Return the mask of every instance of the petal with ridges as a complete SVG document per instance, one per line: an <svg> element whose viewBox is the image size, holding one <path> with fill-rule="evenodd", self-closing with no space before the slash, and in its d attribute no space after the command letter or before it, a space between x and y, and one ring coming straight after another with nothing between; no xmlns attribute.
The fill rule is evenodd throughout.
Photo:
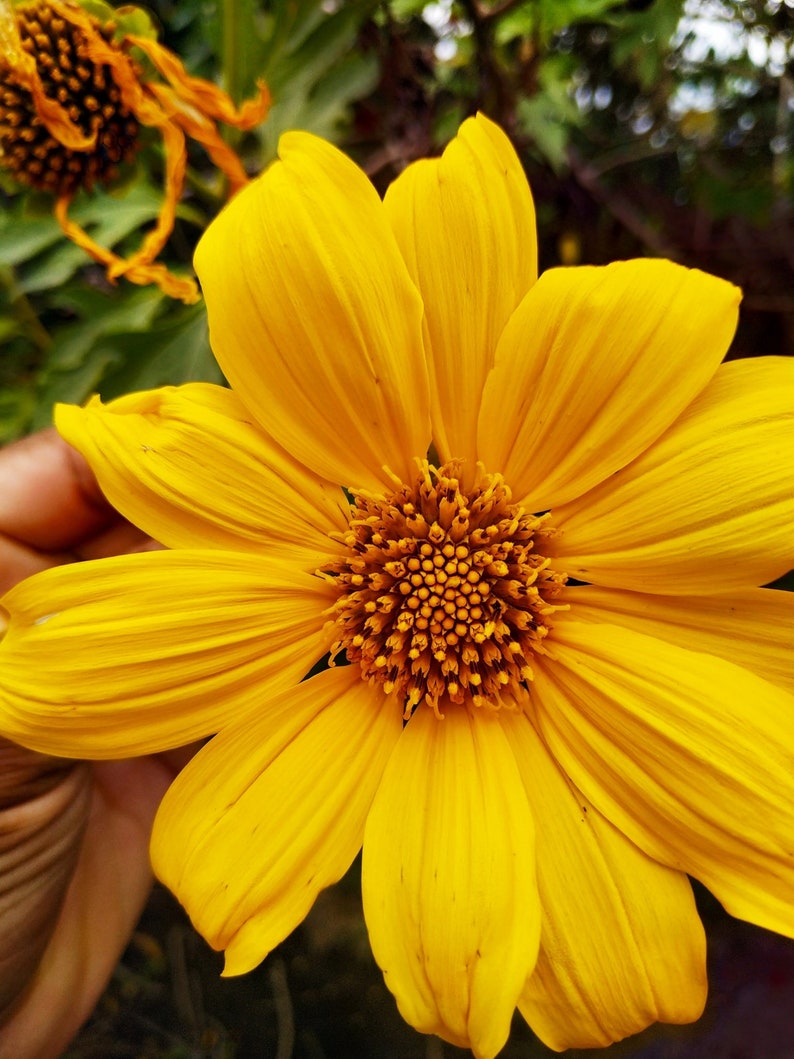
<svg viewBox="0 0 794 1059"><path fill-rule="evenodd" d="M590 586L567 587L556 602L568 604L573 618L578 621L623 625L636 631L668 641L689 650L706 652L735 663L794 694L794 666L792 662L792 645L794 641L794 593L762 588L738 589L727 595L671 597Z"/></svg>
<svg viewBox="0 0 794 1059"><path fill-rule="evenodd" d="M288 455L257 426L241 401L229 390L209 384L193 383L124 396L103 406L96 397L83 409L67 405L57 406L55 418L60 434L86 457L106 497L125 517L167 547L210 547L285 556L295 566L315 570L334 548L327 534L344 529L347 504L340 488L317 477Z"/></svg>
<svg viewBox="0 0 794 1059"><path fill-rule="evenodd" d="M539 960L523 991L519 1005L523 1015L543 1041L553 1049L605 1047L656 1022L691 1022L700 1016L706 999L705 937L687 877L651 860L605 820L558 769L526 715L504 713L500 715L524 781L536 826L538 887L543 914Z"/></svg>
<svg viewBox="0 0 794 1059"><path fill-rule="evenodd" d="M510 319L497 348L495 367L488 378L480 411L478 453L488 468L501 470L517 498L522 497L532 511L542 511L574 499L628 464L669 427L711 378L726 353L736 327L740 291L723 280L661 260L633 260L600 267L558 268L545 272Z"/></svg>
<svg viewBox="0 0 794 1059"><path fill-rule="evenodd" d="M359 168L334 147L307 133L288 133L279 140L280 161L236 195L204 234L194 259L206 299L213 350L234 389L276 441L319 475L353 489L392 484L382 465L404 478L415 475L414 459L425 455L430 438L427 374L422 343L422 305L394 239L377 193Z"/></svg>
<svg viewBox="0 0 794 1059"><path fill-rule="evenodd" d="M503 131L481 114L465 122L440 159L418 161L409 166L387 190L384 204L408 268L423 297L432 384L434 438L441 460L476 457L476 411L501 331L516 306L537 277L537 245L534 207L528 183L515 151Z"/></svg>
<svg viewBox="0 0 794 1059"><path fill-rule="evenodd" d="M441 721L425 707L415 712L390 760L366 825L362 872L364 911L374 955L405 1019L421 1032L436 1034L483 1057L493 1057L505 1043L518 996L536 960L540 926L534 866L534 829L522 782L503 731L495 717L485 711L473 714L453 705Z"/></svg>
<svg viewBox="0 0 794 1059"><path fill-rule="evenodd" d="M794 932L794 697L743 669L714 656L689 651L624 628L559 620L547 644L554 656L537 665L533 690L541 733L564 772L615 826L651 857L701 880L733 915L791 937Z"/></svg>
<svg viewBox="0 0 794 1059"><path fill-rule="evenodd" d="M552 512L559 534L551 539L549 552L560 557L559 566L579 580L612 587L672 595L725 592L769 583L794 567L794 360L781 356L727 362L683 416L642 456L578 500Z"/></svg>
<svg viewBox="0 0 794 1059"><path fill-rule="evenodd" d="M197 928L215 948L226 950L225 975L241 974L253 968L304 919L320 890L340 879L361 847L365 819L387 760L402 731L401 710L394 704L389 705L362 680L356 666L329 670L262 704L260 710L240 724L232 724L203 748L177 778L160 805L152 839L152 859L156 874L179 896Z"/></svg>
<svg viewBox="0 0 794 1059"><path fill-rule="evenodd" d="M301 679L326 649L323 610L331 601L325 582L262 556L216 551L154 551L47 569L15 587L0 601L11 617L0 647L3 686L0 701L0 732L18 743L46 753L83 758L120 758L169 749L212 734L242 712L257 708L265 695Z"/></svg>

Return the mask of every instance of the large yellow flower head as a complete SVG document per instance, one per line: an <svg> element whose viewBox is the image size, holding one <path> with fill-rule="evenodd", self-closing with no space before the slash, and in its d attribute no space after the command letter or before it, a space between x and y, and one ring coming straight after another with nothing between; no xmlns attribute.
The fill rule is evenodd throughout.
<svg viewBox="0 0 794 1059"><path fill-rule="evenodd" d="M86 455L109 499L169 549L50 570L13 589L2 602L11 619L0 653L3 687L0 730L17 741L50 753L101 758L151 752L213 735L165 796L154 828L153 863L234 975L251 969L303 919L320 889L342 877L363 844L363 903L373 950L406 1020L487 1058L502 1049L516 1005L551 1048L604 1045L657 1021L686 1022L698 1017L705 999L704 937L686 874L702 880L734 915L794 936L794 679L789 659L794 596L762 587L792 566L794 364L775 356L721 364L736 324L739 291L711 276L656 259L549 271L537 279L534 209L522 168L502 131L481 116L466 122L442 158L410 165L381 201L362 172L330 144L303 133L283 137L278 161L234 199L204 236L197 257L215 351L233 389L194 384L58 410L59 430ZM332 665L306 677L324 655Z"/></svg>
<svg viewBox="0 0 794 1059"><path fill-rule="evenodd" d="M157 283L166 294L191 303L199 297L193 280L175 276L155 260L173 229L176 206L182 194L186 167L185 135L202 143L235 192L248 181L240 160L220 136L217 121L247 129L264 119L269 105L268 89L260 83L258 97L237 110L227 95L208 81L188 75L177 56L157 43L146 14L130 5L115 10L102 0L0 0L0 165L19 183L55 194L55 214L65 234L105 267L112 282L121 276L140 284ZM141 125L159 129L165 148L165 196L157 222L137 252L124 259L96 243L68 214L69 205L80 187L90 191L95 183L110 185L119 178L119 166L133 158L140 146Z"/></svg>

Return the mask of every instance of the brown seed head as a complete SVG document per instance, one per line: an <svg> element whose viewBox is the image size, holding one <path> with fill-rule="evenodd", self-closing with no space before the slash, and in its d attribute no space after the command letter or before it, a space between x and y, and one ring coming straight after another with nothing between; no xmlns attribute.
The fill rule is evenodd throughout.
<svg viewBox="0 0 794 1059"><path fill-rule="evenodd" d="M130 160L137 150L140 126L136 118L122 103L120 90L107 66L95 64L87 55L85 31L62 18L45 2L32 2L15 9L21 48L34 58L46 97L58 101L74 124L87 135L96 134L95 147L85 151L69 149L53 136L37 112L33 97L15 72L13 61L0 53L0 161L18 182L59 195L72 195L80 187L89 189L96 183L109 184L117 177L119 165ZM115 49L123 48L112 40L115 27L112 23L102 24L92 16L89 21L96 34Z"/></svg>

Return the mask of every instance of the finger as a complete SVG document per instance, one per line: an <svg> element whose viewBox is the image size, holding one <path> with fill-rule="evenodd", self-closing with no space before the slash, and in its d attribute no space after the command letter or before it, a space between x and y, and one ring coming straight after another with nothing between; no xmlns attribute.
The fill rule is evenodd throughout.
<svg viewBox="0 0 794 1059"><path fill-rule="evenodd" d="M58 553L43 554L10 538L0 536L0 596L24 578L47 568L69 560ZM5 626L1 610L0 612L0 633Z"/></svg>
<svg viewBox="0 0 794 1059"><path fill-rule="evenodd" d="M71 551L49 552L40 552L8 537L0 537L0 596L26 577L50 567L76 561L95 559L119 554L158 549L162 547L137 528L126 522L120 521L100 534L75 544ZM0 632L5 628L2 612L0 610Z"/></svg>
<svg viewBox="0 0 794 1059"><path fill-rule="evenodd" d="M9 1020L0 1027L0 1059L56 1059L62 1052L95 1005L131 935L150 891L152 879L148 855L149 836L156 808L175 772L161 759L143 758L124 762L103 763L93 767L93 801L77 864L54 930L27 991Z"/></svg>
<svg viewBox="0 0 794 1059"><path fill-rule="evenodd" d="M122 520L101 533L76 544L70 555L70 560L90 560L145 550L156 547L149 537L136 527Z"/></svg>
<svg viewBox="0 0 794 1059"><path fill-rule="evenodd" d="M78 856L90 805L90 771L87 765L41 755L0 739L0 1023L18 1001L44 952L58 917Z"/></svg>
<svg viewBox="0 0 794 1059"><path fill-rule="evenodd" d="M82 457L61 438L52 427L8 446L0 452L0 534L35 549L50 552L70 551L77 543L101 533L120 518L102 495L90 470Z"/></svg>
<svg viewBox="0 0 794 1059"><path fill-rule="evenodd" d="M104 762L92 765L92 803L78 861L54 930L26 993L5 1025L0 1019L0 1059L57 1059L95 1006L133 931L149 893L152 881L148 850L151 827L159 802L176 774L199 748L198 743L159 755L122 762Z"/></svg>

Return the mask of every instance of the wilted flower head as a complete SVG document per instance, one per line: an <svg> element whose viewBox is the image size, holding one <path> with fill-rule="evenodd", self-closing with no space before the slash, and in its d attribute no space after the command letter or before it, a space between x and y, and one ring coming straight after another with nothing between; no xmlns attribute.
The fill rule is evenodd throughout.
<svg viewBox="0 0 794 1059"><path fill-rule="evenodd" d="M227 96L210 82L189 76L176 56L157 43L145 13L130 6L116 11L101 0L0 0L0 164L20 183L56 195L55 213L65 233L107 268L109 279L125 276L137 284L157 283L167 294L192 302L198 297L194 281L176 277L154 262L173 228L175 207L182 193L186 165L185 134L203 144L234 192L248 180L238 157L220 137L215 121L249 129L265 117L270 97L262 84L259 97L236 110ZM68 206L79 189L91 190L95 184L112 185L119 176L119 167L131 160L141 146L141 125L159 129L166 151L165 197L156 227L148 234L141 249L125 260L97 244L68 215Z"/></svg>
<svg viewBox="0 0 794 1059"><path fill-rule="evenodd" d="M605 1045L655 1022L697 1019L706 998L705 940L687 874L702 880L733 914L794 937L794 678L790 661L794 595L761 587L793 565L794 363L779 356L721 364L737 324L739 290L717 278L658 259L537 272L533 201L518 159L503 132L482 116L466 122L442 157L408 166L381 201L363 173L337 149L306 133L283 136L278 161L234 198L205 234L197 255L214 349L233 390L196 383L57 410L58 428L89 460L107 497L135 523L171 549L45 571L3 597L11 621L0 649L0 731L29 746L60 755L110 757L154 751L213 735L167 792L154 826L152 863L234 974L250 970L302 920L320 890L343 875L363 845L362 900L373 952L408 1022L490 1058L504 1045L516 1005L551 1048ZM329 653L338 664L308 676Z"/></svg>

